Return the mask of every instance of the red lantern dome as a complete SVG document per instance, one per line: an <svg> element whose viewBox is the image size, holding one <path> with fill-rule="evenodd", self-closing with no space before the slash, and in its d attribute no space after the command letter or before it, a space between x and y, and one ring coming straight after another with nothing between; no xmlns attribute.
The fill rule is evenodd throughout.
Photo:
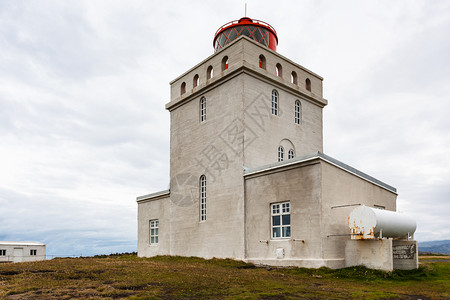
<svg viewBox="0 0 450 300"><path fill-rule="evenodd" d="M221 49L239 37L244 35L275 51L278 43L277 35L275 30L272 26L265 22L253 19L246 17L244 17L239 20L229 22L222 26L216 31L213 42L213 46L216 52Z"/></svg>

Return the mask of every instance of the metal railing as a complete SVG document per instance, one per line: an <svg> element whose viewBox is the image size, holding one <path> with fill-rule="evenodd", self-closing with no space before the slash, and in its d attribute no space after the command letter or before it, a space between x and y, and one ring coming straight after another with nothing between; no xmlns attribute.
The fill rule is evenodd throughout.
<svg viewBox="0 0 450 300"><path fill-rule="evenodd" d="M263 21L254 19L250 19L254 25L261 25L268 28L277 36L276 30L269 24ZM239 21L241 20L233 20L235 21L231 21L221 26L216 32L214 36L216 37L219 32L225 28L230 26L232 25L239 24Z"/></svg>

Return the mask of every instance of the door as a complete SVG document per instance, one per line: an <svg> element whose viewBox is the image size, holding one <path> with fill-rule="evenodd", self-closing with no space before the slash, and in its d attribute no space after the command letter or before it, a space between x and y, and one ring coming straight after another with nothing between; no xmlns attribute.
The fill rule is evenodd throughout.
<svg viewBox="0 0 450 300"><path fill-rule="evenodd" d="M23 248L14 248L13 255L13 262L22 262L23 260Z"/></svg>

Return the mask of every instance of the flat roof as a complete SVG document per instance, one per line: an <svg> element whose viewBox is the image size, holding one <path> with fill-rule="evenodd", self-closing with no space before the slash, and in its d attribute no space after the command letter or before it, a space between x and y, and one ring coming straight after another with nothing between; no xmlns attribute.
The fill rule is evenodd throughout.
<svg viewBox="0 0 450 300"><path fill-rule="evenodd" d="M244 170L244 177L248 176L278 169L288 166L299 164L317 159L320 159L341 169L360 178L385 189L396 194L397 194L397 189L365 173L325 154L319 151L308 155L296 157L295 158L258 167L250 169ZM153 199L170 194L170 190L165 190L154 193L137 197L136 201L139 202Z"/></svg>
<svg viewBox="0 0 450 300"><path fill-rule="evenodd" d="M363 179L374 184L392 192L397 194L397 189L367 174L362 172L323 153L319 151L308 155L298 157L280 162L273 163L268 165L246 170L244 172L244 177L247 176L281 168L287 166L298 164L316 159L320 159L329 163L345 171Z"/></svg>
<svg viewBox="0 0 450 300"><path fill-rule="evenodd" d="M0 241L0 245L22 246L45 246L45 244L44 243L36 242L22 242L12 241Z"/></svg>
<svg viewBox="0 0 450 300"><path fill-rule="evenodd" d="M170 190L165 190L161 191L145 195L137 197L136 200L138 202L146 200L151 200L149 199L155 198L161 196L168 195L170 192Z"/></svg>

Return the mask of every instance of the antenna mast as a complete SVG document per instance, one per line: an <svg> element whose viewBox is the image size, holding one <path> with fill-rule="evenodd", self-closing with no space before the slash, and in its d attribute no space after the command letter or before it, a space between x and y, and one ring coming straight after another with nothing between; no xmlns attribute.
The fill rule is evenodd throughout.
<svg viewBox="0 0 450 300"><path fill-rule="evenodd" d="M245 17L247 17L247 3L245 3Z"/></svg>

